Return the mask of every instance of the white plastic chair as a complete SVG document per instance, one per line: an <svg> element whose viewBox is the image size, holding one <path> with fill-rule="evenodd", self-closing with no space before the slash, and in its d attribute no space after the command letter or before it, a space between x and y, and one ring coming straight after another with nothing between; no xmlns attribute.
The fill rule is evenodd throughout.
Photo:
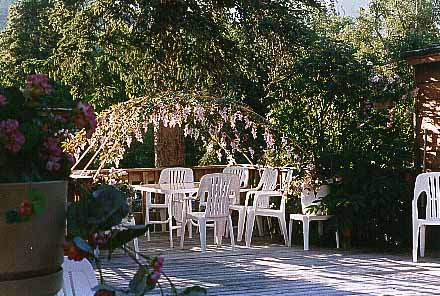
<svg viewBox="0 0 440 296"><path fill-rule="evenodd" d="M63 286L62 290L56 296L93 296L95 292L91 290L98 285L98 282L93 268L89 261L85 259L81 261L76 261L70 260L66 257L64 257L64 262L62 266L63 270Z"/></svg>
<svg viewBox="0 0 440 296"><path fill-rule="evenodd" d="M227 174L231 174L236 175L239 177L239 184L240 188L246 188L248 187L249 175L249 170L247 167L237 166L228 166L223 169L223 173Z"/></svg>
<svg viewBox="0 0 440 296"><path fill-rule="evenodd" d="M202 253L206 253L206 222L213 222L220 225L215 226L215 240L218 246L221 246L222 238L224 230L223 226L227 223L229 228L232 248L235 249L232 222L229 208L230 202L230 194L232 190L239 194L239 180L237 176L229 174L215 173L217 174L209 174L202 177L199 189L197 196L201 202L206 202L206 207L204 212L191 212L184 210L185 220L184 218L181 233L181 247L183 250L185 227L187 223L191 224L191 220L196 220L199 227Z"/></svg>
<svg viewBox="0 0 440 296"><path fill-rule="evenodd" d="M173 246L173 242L172 233L174 229L180 229L181 225L173 226L173 216L177 221L181 221L181 203L173 203L170 208L170 200L183 200L183 196L179 194L172 196L165 196L165 203L157 203L153 204L151 201L151 194L147 194L145 224L162 224L162 229L163 231L167 222L169 226L170 243L171 249ZM171 168L166 168L162 170L159 179L159 184L170 184L189 183L194 182L194 177L193 172L190 168L176 167ZM149 215L149 209L159 209L160 216L160 220L150 220ZM150 233L148 229L145 236L147 236L147 240L150 241ZM166 212L166 211L171 209L171 213L168 213L169 217L166 220ZM191 238L192 236L192 228L189 226L189 232Z"/></svg>
<svg viewBox="0 0 440 296"><path fill-rule="evenodd" d="M247 208L246 236L246 246L250 247L253 231L254 226L255 218L259 216L267 217L270 226L270 218L273 217L278 219L281 232L284 238L286 246L288 245L288 236L287 231L285 211L285 207L287 196L288 191L293 178L294 170L289 169L284 180L282 187L280 191L261 191L256 194L255 195L252 207ZM274 209L270 208L270 198L274 197L281 197L280 208L278 209Z"/></svg>
<svg viewBox="0 0 440 296"><path fill-rule="evenodd" d="M318 229L319 235L322 235L323 229L322 221L328 220L334 216L329 215L325 215L322 213L307 213L307 207L313 204L317 204L321 198L327 196L329 193L329 187L326 185L324 185L320 187L320 190L316 193L312 190L308 189L304 189L301 194L301 198L302 214L290 214L289 231L289 247L291 247L292 237L292 229L294 220L299 221L303 223L304 250L307 251L309 250L309 228L310 222L315 221L319 222ZM336 241L336 245L339 249L339 235L337 230L335 233Z"/></svg>
<svg viewBox="0 0 440 296"><path fill-rule="evenodd" d="M420 256L425 257L425 239L426 227L427 225L432 226L436 225L440 226L440 173L435 173L424 173L417 176L415 184L414 195L412 206L413 237L413 262L417 262L419 240L420 238ZM426 195L426 215L424 219L418 217L418 200L423 191Z"/></svg>
<svg viewBox="0 0 440 296"><path fill-rule="evenodd" d="M258 185L246 193L245 205L235 204L231 205L229 209L238 211L239 218L238 219L238 228L237 241L241 242L245 226L245 221L248 204L251 197L256 195L260 191L272 191L276 188L278 175L278 170L274 168L266 167L264 169ZM257 221L260 233L262 233L262 226L260 220L257 219Z"/></svg>

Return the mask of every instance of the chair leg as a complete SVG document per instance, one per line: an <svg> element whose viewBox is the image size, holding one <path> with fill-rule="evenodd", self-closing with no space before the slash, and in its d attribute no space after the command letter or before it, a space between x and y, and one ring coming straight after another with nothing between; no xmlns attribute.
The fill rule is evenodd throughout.
<svg viewBox="0 0 440 296"><path fill-rule="evenodd" d="M304 251L308 251L309 249L309 219L306 217L304 217L303 220L303 235L304 243L303 241L304 247Z"/></svg>
<svg viewBox="0 0 440 296"><path fill-rule="evenodd" d="M217 226L216 229L216 234L217 241L216 243L218 247L221 247L222 245L222 238L224 234L225 225L224 221L217 221L215 222Z"/></svg>
<svg viewBox="0 0 440 296"><path fill-rule="evenodd" d="M230 214L228 217L228 227L230 234L230 238L233 252L235 250L235 246L233 230L232 219Z"/></svg>
<svg viewBox="0 0 440 296"><path fill-rule="evenodd" d="M292 230L293 226L293 219L290 219L289 223L289 227L288 232L289 232L288 239L288 247L291 247L292 243L292 234L293 228Z"/></svg>
<svg viewBox="0 0 440 296"><path fill-rule="evenodd" d="M339 231L338 230L335 232L336 242L336 248L339 249L340 247L339 235Z"/></svg>
<svg viewBox="0 0 440 296"><path fill-rule="evenodd" d="M206 251L206 221L203 219L201 219L200 221L199 219L200 237L201 245L201 249L202 253L205 253Z"/></svg>
<svg viewBox="0 0 440 296"><path fill-rule="evenodd" d="M266 218L268 226L268 227L269 233L272 227L270 226L272 226L271 223L271 218L273 218L269 216L267 217Z"/></svg>
<svg viewBox="0 0 440 296"><path fill-rule="evenodd" d="M166 209L161 209L159 210L160 220L162 221L166 221ZM166 225L164 222L162 225L161 223L162 232L165 232L166 230Z"/></svg>
<svg viewBox="0 0 440 296"><path fill-rule="evenodd" d="M419 233L419 227L418 225L414 223L413 228L413 262L417 262L418 249Z"/></svg>
<svg viewBox="0 0 440 296"><path fill-rule="evenodd" d="M173 214L172 216L171 202L170 202L168 207L169 213L169 223L168 221L169 227L169 234L170 244L170 248L173 248L173 236L172 238L173 232L173 218L172 220Z"/></svg>
<svg viewBox="0 0 440 296"><path fill-rule="evenodd" d="M185 229L187 222L187 220L185 219L183 219L182 224L181 238L180 243L180 248L183 249L184 245L184 239ZM191 225L191 222L190 223Z"/></svg>
<svg viewBox="0 0 440 296"><path fill-rule="evenodd" d="M136 254L135 255L136 259L139 260L139 245L138 238L134 238L133 242L134 244L134 249Z"/></svg>
<svg viewBox="0 0 440 296"><path fill-rule="evenodd" d="M150 221L149 216L149 209L150 208L146 207L145 218L145 225L149 225ZM145 234L146 238L147 236L147 241L150 241L150 232L149 228L148 228Z"/></svg>
<svg viewBox="0 0 440 296"><path fill-rule="evenodd" d="M263 235L263 221L261 216L257 216L256 218L258 231L259 232L259 236L262 237Z"/></svg>
<svg viewBox="0 0 440 296"><path fill-rule="evenodd" d="M279 219L280 229L283 235L284 239L285 245L288 246L288 238L286 222L284 217L279 217Z"/></svg>
<svg viewBox="0 0 440 296"><path fill-rule="evenodd" d="M246 209L247 208L243 208L239 210L238 227L237 241L240 242L242 241L243 234L245 225Z"/></svg>
<svg viewBox="0 0 440 296"><path fill-rule="evenodd" d="M426 226L424 225L420 227L420 255L421 257L425 257L425 244Z"/></svg>
<svg viewBox="0 0 440 296"><path fill-rule="evenodd" d="M248 214L246 225L246 236L245 238L247 247L250 247L253 231L255 220L255 211L253 210L251 210Z"/></svg>

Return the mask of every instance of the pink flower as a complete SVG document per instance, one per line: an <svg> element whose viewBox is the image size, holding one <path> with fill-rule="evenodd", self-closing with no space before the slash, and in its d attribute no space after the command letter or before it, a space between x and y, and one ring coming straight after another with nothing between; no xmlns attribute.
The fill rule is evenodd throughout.
<svg viewBox="0 0 440 296"><path fill-rule="evenodd" d="M46 165L46 169L51 172L53 172L58 171L61 167L61 166L58 162L53 160L49 160Z"/></svg>
<svg viewBox="0 0 440 296"><path fill-rule="evenodd" d="M160 272L154 271L156 272L153 272L150 278L150 280L154 283L156 283L160 278L160 274L161 276Z"/></svg>
<svg viewBox="0 0 440 296"><path fill-rule="evenodd" d="M56 157L60 157L62 153L62 151L60 147L59 146L59 138L49 137L45 140L44 146L46 149L49 155L49 156Z"/></svg>
<svg viewBox="0 0 440 296"><path fill-rule="evenodd" d="M96 116L90 104L82 102L78 102L76 109L77 109L76 114L73 118L73 119L75 123L78 128L86 128L88 129L87 134L90 138L91 134L96 130L97 124Z"/></svg>
<svg viewBox="0 0 440 296"><path fill-rule="evenodd" d="M5 96L1 95L0 96L0 106L3 106L7 104L7 100Z"/></svg>
<svg viewBox="0 0 440 296"><path fill-rule="evenodd" d="M18 130L19 126L19 122L14 119L8 119L0 122L0 140L3 140L5 148L10 151L14 153L18 153L25 142L25 138L23 134Z"/></svg>
<svg viewBox="0 0 440 296"><path fill-rule="evenodd" d="M52 93L53 89L53 88L50 84L47 76L43 74L35 74L33 75L29 75L27 79L27 86L33 95L38 96L44 94L48 95L48 94Z"/></svg>

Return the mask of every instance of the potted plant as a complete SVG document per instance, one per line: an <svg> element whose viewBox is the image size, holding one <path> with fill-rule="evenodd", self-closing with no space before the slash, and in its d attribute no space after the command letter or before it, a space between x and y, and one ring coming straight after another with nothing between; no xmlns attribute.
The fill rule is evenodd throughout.
<svg viewBox="0 0 440 296"><path fill-rule="evenodd" d="M55 103L60 107L67 107L63 102L54 102L53 89L46 75L29 75L24 88L12 87L0 88L0 231L3 242L3 249L0 253L0 296L25 295L45 296L54 295L60 290L62 283L63 246L65 230L65 207L67 191L67 179L70 173L70 168L74 161L74 157L63 149L63 142L77 131L90 136L96 126L96 119L92 108L87 103L70 104L71 108L54 108Z"/></svg>
<svg viewBox="0 0 440 296"><path fill-rule="evenodd" d="M123 221L128 216L130 211L128 201L127 192L119 183L113 184L114 178L105 178L111 185L105 184L102 179L90 190L82 190L81 199L69 205L67 212L67 241L65 245L65 255L71 260L79 261L86 258L96 265L99 275L99 286L95 287L95 296L104 296L127 295L140 296L154 289L158 284L161 278L165 278L171 285L171 295L201 296L206 295L206 289L196 286L179 289L173 284L162 269L164 262L164 257L150 257L129 247L127 243L146 232L149 226L139 225L124 225ZM105 250L109 253L107 257L110 261L113 252L118 248L123 249L133 260L138 265L138 269L127 288L114 287L107 283L101 269L101 257L98 250ZM163 296L162 287L160 291Z"/></svg>

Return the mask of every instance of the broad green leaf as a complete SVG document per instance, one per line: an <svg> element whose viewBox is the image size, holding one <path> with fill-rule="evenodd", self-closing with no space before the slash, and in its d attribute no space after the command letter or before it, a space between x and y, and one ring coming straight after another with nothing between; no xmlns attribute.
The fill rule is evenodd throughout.
<svg viewBox="0 0 440 296"><path fill-rule="evenodd" d="M93 256L94 256L94 252L92 247L84 240L80 237L76 236L73 240L74 244L81 250Z"/></svg>
<svg viewBox="0 0 440 296"><path fill-rule="evenodd" d="M147 288L146 277L147 273L148 275L148 271L145 266L140 266L133 278L130 282L129 285L130 292L135 294L135 296L143 296Z"/></svg>
<svg viewBox="0 0 440 296"><path fill-rule="evenodd" d="M130 228L124 230L118 231L116 231L110 240L108 244L109 252L109 257L110 259L112 253L114 250L131 241L135 238L145 234L145 233L149 228L151 226L138 225L136 226L130 226Z"/></svg>

